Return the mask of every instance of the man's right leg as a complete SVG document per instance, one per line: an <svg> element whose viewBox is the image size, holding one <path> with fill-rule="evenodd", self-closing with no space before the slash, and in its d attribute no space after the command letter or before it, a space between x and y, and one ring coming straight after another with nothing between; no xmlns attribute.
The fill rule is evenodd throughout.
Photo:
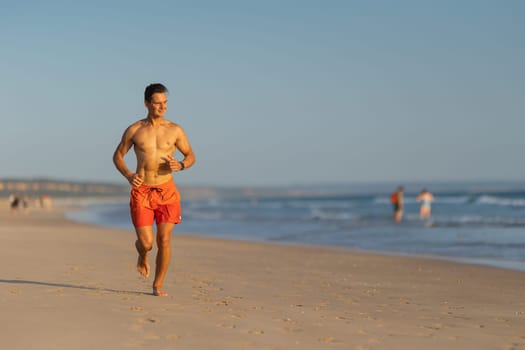
<svg viewBox="0 0 525 350"><path fill-rule="evenodd" d="M153 227L151 226L145 226L143 227L137 227L135 228L137 236L137 239L135 243L136 248L139 255L137 262L137 269L140 274L145 277L148 277L150 272L150 266L148 258L148 252L152 249L154 240Z"/></svg>

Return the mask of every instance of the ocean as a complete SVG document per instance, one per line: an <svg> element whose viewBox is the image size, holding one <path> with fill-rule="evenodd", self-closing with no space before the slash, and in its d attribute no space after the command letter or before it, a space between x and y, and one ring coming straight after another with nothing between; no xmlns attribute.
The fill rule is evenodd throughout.
<svg viewBox="0 0 525 350"><path fill-rule="evenodd" d="M433 192L435 199L430 220L419 219L419 205L416 201L416 190L405 194L405 214L401 223L394 224L389 192L358 191L350 194L336 191L312 195L299 194L295 191L272 192L272 195L259 195L220 196L183 200L183 222L175 227L175 233L180 232L220 238L292 244L323 245L393 254L427 256L460 262L487 265L525 271L525 190L482 188L463 190L441 186L440 191ZM110 202L92 202L80 210L68 213L68 218L76 221L110 227L133 229L130 223L128 202L124 200Z"/></svg>

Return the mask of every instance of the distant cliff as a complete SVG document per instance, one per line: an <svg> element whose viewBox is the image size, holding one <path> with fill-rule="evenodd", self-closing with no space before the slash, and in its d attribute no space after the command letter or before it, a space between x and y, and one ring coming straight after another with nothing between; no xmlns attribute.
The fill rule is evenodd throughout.
<svg viewBox="0 0 525 350"><path fill-rule="evenodd" d="M117 184L105 183L98 183L78 182L43 179L0 179L0 194L6 195L13 193L26 194L32 196L44 194L55 196L108 196L123 195L129 192L129 186Z"/></svg>

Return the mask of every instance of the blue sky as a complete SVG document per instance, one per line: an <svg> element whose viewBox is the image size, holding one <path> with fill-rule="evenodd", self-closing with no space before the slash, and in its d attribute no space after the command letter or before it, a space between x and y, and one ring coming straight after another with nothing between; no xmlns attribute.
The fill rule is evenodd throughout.
<svg viewBox="0 0 525 350"><path fill-rule="evenodd" d="M94 1L0 2L0 97L2 104L2 140L0 177L38 177L119 182L123 180L110 160L125 127L145 116L142 93L147 84L160 81L170 88L168 118L183 126L197 155L197 164L190 170L176 176L176 181L185 184L238 185L274 185L382 181L525 180L525 163L522 154L525 149L525 2L517 1L144 1ZM126 159L134 166L132 154Z"/></svg>

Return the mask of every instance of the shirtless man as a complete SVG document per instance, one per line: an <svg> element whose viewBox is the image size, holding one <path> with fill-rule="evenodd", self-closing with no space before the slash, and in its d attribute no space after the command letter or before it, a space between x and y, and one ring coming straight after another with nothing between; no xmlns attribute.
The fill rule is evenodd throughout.
<svg viewBox="0 0 525 350"><path fill-rule="evenodd" d="M161 84L151 84L146 88L144 93L145 103L148 113L146 118L135 122L126 129L119 144L114 152L113 161L117 169L128 181L131 185L130 204L131 216L137 237L135 244L138 253L137 270L143 277L148 277L150 272L148 253L152 248L154 239L153 224L155 219L157 226L156 241L158 250L156 258L155 275L153 285L153 294L157 296L168 296L162 289L164 279L168 268L171 255L171 236L174 225L181 222L180 195L173 181L172 172L178 172L189 168L195 163L195 157L189 142L182 127L164 118L167 108L167 88ZM131 171L126 165L124 157L133 145L137 161L136 172ZM176 160L173 155L178 148L184 157L181 161Z"/></svg>

